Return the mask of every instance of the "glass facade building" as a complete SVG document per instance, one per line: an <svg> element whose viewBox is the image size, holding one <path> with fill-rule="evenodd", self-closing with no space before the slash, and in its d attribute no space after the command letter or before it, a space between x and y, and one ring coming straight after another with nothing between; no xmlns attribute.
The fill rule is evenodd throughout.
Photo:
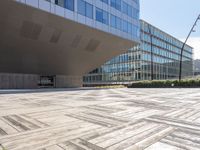
<svg viewBox="0 0 200 150"><path fill-rule="evenodd" d="M139 0L15 0L26 4L55 14L89 26L93 28L108 32L126 39L137 41L139 40Z"/></svg>
<svg viewBox="0 0 200 150"><path fill-rule="evenodd" d="M153 78L154 80L177 79L179 74L180 57L181 49L183 43L177 39L155 27L146 22L142 20L140 22L140 37L141 41L139 45L134 47L130 49L125 53L118 56L107 62L99 68L95 69L83 78L84 83L85 85L90 84L108 84L125 83L129 83L135 81L146 80L150 80ZM186 45L184 49L183 56L183 63L182 76L193 76L193 48L188 45Z"/></svg>

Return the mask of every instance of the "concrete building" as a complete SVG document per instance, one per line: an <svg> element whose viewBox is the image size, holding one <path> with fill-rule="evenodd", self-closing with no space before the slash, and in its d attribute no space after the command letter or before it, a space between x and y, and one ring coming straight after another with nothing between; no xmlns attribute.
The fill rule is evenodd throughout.
<svg viewBox="0 0 200 150"><path fill-rule="evenodd" d="M74 87L82 85L82 79L83 75L100 66L114 56L116 56L128 50L139 42L139 0L1 0L0 3L0 82L0 88L37 88L38 86L65 87Z"/></svg>
<svg viewBox="0 0 200 150"><path fill-rule="evenodd" d="M84 84L87 85L112 84L129 84L130 82L144 80L149 80L153 79L154 80L177 79L179 75L179 67L180 53L183 43L174 37L170 35L156 27L142 20L141 19L140 24L141 29L140 34L141 41L140 45L136 46L132 48L127 52L116 57L107 62L99 68L94 70L84 77ZM183 56L183 63L182 76L184 77L193 75L193 48L188 45L186 45L184 49Z"/></svg>

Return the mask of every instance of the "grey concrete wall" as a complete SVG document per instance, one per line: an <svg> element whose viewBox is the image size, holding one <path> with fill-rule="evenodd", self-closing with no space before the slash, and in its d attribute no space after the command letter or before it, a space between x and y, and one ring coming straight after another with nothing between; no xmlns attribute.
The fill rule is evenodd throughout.
<svg viewBox="0 0 200 150"><path fill-rule="evenodd" d="M0 73L0 89L34 89L39 88L38 83L39 79L39 75L29 74L25 74L7 73ZM56 75L55 86L56 88L60 88L77 87L81 87L83 83L82 80L82 76L70 76L60 75Z"/></svg>
<svg viewBox="0 0 200 150"><path fill-rule="evenodd" d="M27 89L34 88L38 88L38 84L37 86L38 80L38 75L28 74L22 74L6 73L0 73L0 89L22 89L26 88Z"/></svg>
<svg viewBox="0 0 200 150"><path fill-rule="evenodd" d="M81 87L83 83L82 80L82 76L71 76L57 75L56 78L56 88L60 88L75 87Z"/></svg>

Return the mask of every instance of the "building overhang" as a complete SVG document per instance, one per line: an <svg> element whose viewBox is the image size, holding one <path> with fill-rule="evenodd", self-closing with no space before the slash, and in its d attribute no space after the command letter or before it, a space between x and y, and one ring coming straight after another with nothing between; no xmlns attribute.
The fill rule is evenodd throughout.
<svg viewBox="0 0 200 150"><path fill-rule="evenodd" d="M47 74L75 75L80 76L100 66L111 58L120 54L137 44L135 42L90 27L65 18L46 12L36 8L32 7L10 0L1 0L0 3L0 72L14 73Z"/></svg>

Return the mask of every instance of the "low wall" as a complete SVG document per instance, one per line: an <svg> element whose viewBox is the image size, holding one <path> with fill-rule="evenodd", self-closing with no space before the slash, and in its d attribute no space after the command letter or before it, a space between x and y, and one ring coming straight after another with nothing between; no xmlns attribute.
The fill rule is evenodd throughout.
<svg viewBox="0 0 200 150"><path fill-rule="evenodd" d="M0 89L22 89L26 88L27 89L38 88L38 75L28 74L22 74L6 73L0 73Z"/></svg>
<svg viewBox="0 0 200 150"><path fill-rule="evenodd" d="M81 87L83 83L82 80L82 76L68 76L60 75L56 75L56 83L55 87L57 88L61 88L74 87Z"/></svg>
<svg viewBox="0 0 200 150"><path fill-rule="evenodd" d="M40 75L32 74L26 74L8 73L0 73L0 89L32 89L41 88L38 85L40 79ZM56 75L55 78L55 85L51 87L54 88L66 88L81 87L83 83L82 82L82 76L70 76L60 75Z"/></svg>

